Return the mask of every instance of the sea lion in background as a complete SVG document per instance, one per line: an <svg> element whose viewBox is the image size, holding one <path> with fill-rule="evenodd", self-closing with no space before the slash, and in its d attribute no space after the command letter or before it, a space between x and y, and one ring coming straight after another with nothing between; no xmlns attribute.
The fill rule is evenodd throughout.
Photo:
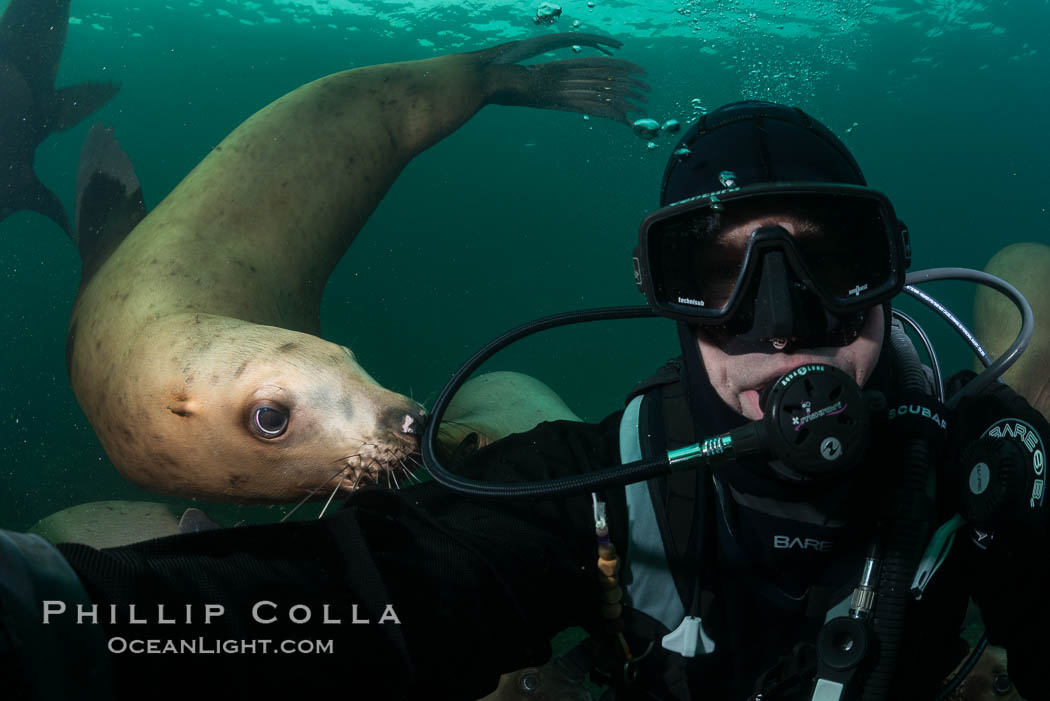
<svg viewBox="0 0 1050 701"><path fill-rule="evenodd" d="M177 507L161 503L113 500L85 503L59 511L37 522L28 531L44 538L53 543L81 543L96 548L116 547L167 536L215 529L221 527L196 508L185 509L180 516Z"/></svg>
<svg viewBox="0 0 1050 701"><path fill-rule="evenodd" d="M975 665L953 691L943 701L1025 701L1018 692L1007 672L1007 651L1001 647L988 646L984 650ZM949 677L953 676L969 658L969 652Z"/></svg>
<svg viewBox="0 0 1050 701"><path fill-rule="evenodd" d="M287 502L319 490L349 490L362 483L388 479L417 449L424 414L415 402L381 387L358 365L350 349L318 338L321 295L327 278L386 191L410 159L452 132L486 104L516 105L581 112L626 123L648 88L632 76L645 73L638 65L609 58L570 59L519 67L517 62L556 48L585 45L604 51L621 43L605 37L575 33L546 35L481 51L339 72L300 87L259 111L234 130L108 255L90 255L97 272L83 282L70 322L67 356L73 391L113 463L133 484L158 493L237 502ZM100 177L133 200L137 183L88 164L85 188ZM83 230L105 230L112 210L98 207L79 224ZM133 203L113 218L130 222ZM87 164L115 158L111 148L106 157L87 157ZM114 236L84 236L80 240L114 241Z"/></svg>
<svg viewBox="0 0 1050 701"><path fill-rule="evenodd" d="M107 103L119 91L119 85L111 82L86 82L56 90L54 86L68 26L70 0L11 0L0 19L0 165L0 221L15 212L25 209L35 211L50 218L69 233L68 218L57 196L40 182L33 169L34 154L38 146L53 133L70 128Z"/></svg>
<svg viewBox="0 0 1050 701"><path fill-rule="evenodd" d="M1010 245L996 253L985 266L985 271L1011 283L1026 297L1033 309L1035 328L1030 344L1020 358L1003 376L1006 383L1023 395L1028 402L1050 420L1050 295L1047 290L1050 279L1050 246L1029 242ZM976 337L993 358L1002 354L1016 337L1021 325L1020 315L1013 303L1000 294L981 285L977 292L974 314ZM978 362L977 371L984 368Z"/></svg>
<svg viewBox="0 0 1050 701"><path fill-rule="evenodd" d="M470 437L471 449L481 448L509 435L530 430L541 422L561 420L576 421L581 420L550 387L534 377L517 372L497 371L473 377L456 392L444 416L439 432L441 454L448 458Z"/></svg>

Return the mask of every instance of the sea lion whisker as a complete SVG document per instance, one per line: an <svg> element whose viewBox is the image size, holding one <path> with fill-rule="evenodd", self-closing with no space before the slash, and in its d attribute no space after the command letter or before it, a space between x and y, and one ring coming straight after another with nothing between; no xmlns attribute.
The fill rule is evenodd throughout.
<svg viewBox="0 0 1050 701"><path fill-rule="evenodd" d="M349 465L344 465L324 482L309 492L286 514L281 518L280 522L283 522L293 514L311 497L318 491L323 488L335 478L346 471L349 467Z"/></svg>
<svg viewBox="0 0 1050 701"><path fill-rule="evenodd" d="M423 484L423 480L419 476L415 470L410 469L406 467L405 470L408 475L412 481L416 484Z"/></svg>
<svg viewBox="0 0 1050 701"><path fill-rule="evenodd" d="M413 471L420 470L426 471L426 466L421 460L421 459L414 455L411 455L406 458L413 467Z"/></svg>
<svg viewBox="0 0 1050 701"><path fill-rule="evenodd" d="M412 485L416 483L412 474L406 467L403 466L398 469L402 472L402 478L406 481L406 485Z"/></svg>
<svg viewBox="0 0 1050 701"><path fill-rule="evenodd" d="M404 458L399 458L398 461L401 465L401 469L411 483L420 484L421 482L414 472L409 466Z"/></svg>
<svg viewBox="0 0 1050 701"><path fill-rule="evenodd" d="M308 500L312 493L309 493L301 499L293 508L280 519L282 523L286 520L292 515Z"/></svg>
<svg viewBox="0 0 1050 701"><path fill-rule="evenodd" d="M332 461L332 463L345 462L356 457L360 457L365 454L360 449L368 447L378 448L380 446L377 443L361 442L359 446L359 452L343 456ZM351 438L351 440L356 440L358 439Z"/></svg>
<svg viewBox="0 0 1050 701"><path fill-rule="evenodd" d="M351 459L357 457L359 457L363 454L359 453L349 454L350 455L343 456L334 460L329 463L345 463Z"/></svg>
<svg viewBox="0 0 1050 701"><path fill-rule="evenodd" d="M331 461L332 463L343 462L355 457L361 457L364 453L363 449L370 447L378 449L380 447L378 443L372 442L367 442L352 436L347 436L346 439L353 441L361 440L358 446L358 452L346 455L335 459Z"/></svg>
<svg viewBox="0 0 1050 701"><path fill-rule="evenodd" d="M430 474L427 468L420 456L412 455L407 458L408 462L411 467L411 472L420 484L424 481L419 475L420 472Z"/></svg>
<svg viewBox="0 0 1050 701"><path fill-rule="evenodd" d="M392 471L388 471L388 484L390 478L394 481L395 489L400 490L400 485L397 479L395 471L391 470Z"/></svg>
<svg viewBox="0 0 1050 701"><path fill-rule="evenodd" d="M374 467L375 461L372 457L367 463L363 463L360 467L362 474L366 476L374 482L377 483L380 470Z"/></svg>
<svg viewBox="0 0 1050 701"><path fill-rule="evenodd" d="M317 519L323 518L324 515L345 479L345 474L339 481L336 485L325 504L320 513Z"/></svg>

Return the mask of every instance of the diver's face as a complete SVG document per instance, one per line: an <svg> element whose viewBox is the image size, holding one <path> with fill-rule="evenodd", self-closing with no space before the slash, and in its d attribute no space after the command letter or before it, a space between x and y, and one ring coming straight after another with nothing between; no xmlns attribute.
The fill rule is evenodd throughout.
<svg viewBox="0 0 1050 701"><path fill-rule="evenodd" d="M880 353L883 341L884 315L881 305L870 308L865 324L857 339L847 346L837 347L798 348L787 352L729 355L707 337L701 327L697 326L696 339L702 359L712 385L722 400L733 409L751 420L760 420L764 414L759 404L759 393L768 385L789 371L806 364L821 363L833 366L852 376L859 386L863 387L870 377ZM752 231L763 226L779 225L793 235L806 228L797 221L786 216L759 216L724 233L729 240L738 241L742 253Z"/></svg>

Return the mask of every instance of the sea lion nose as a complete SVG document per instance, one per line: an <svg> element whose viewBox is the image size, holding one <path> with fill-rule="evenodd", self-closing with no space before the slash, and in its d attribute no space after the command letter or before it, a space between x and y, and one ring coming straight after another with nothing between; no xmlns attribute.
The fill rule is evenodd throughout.
<svg viewBox="0 0 1050 701"><path fill-rule="evenodd" d="M422 407L416 406L403 415L400 422L400 433L417 437L421 437L425 428L428 418L426 411Z"/></svg>

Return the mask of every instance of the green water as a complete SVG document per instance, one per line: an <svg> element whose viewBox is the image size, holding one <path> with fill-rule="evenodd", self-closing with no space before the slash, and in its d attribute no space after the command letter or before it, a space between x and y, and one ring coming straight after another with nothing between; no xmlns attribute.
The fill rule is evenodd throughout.
<svg viewBox="0 0 1050 701"><path fill-rule="evenodd" d="M786 2L598 3L566 2L557 29L566 30L579 18L582 30L609 33L625 42L619 55L649 69L651 117L689 120L694 97L708 108L744 97L772 98L797 104L817 116L848 142L873 186L887 192L912 232L916 268L943 265L981 267L996 250L1016 240L1050 241L1048 184L1050 105L1050 5L1044 0L1001 2L985 7L972 2L820 3ZM342 261L326 288L323 310L324 336L353 348L364 366L385 386L427 401L468 355L497 333L537 316L575 308L643 303L632 282L630 254L641 217L656 206L657 181L674 142L660 139L652 150L623 126L569 114L493 107L409 165ZM75 0L58 85L99 78L122 82L120 94L90 119L46 141L37 151L36 171L72 214L78 150L95 118L111 126L138 169L148 206L155 205L219 140L252 112L304 82L346 68L468 50L551 31L529 21L539 3L462 4L431 2L409 5L331 3L140 3L137 8L101 0ZM64 366L65 334L80 272L76 250L59 229L40 215L24 212L0 222L0 293L4 342L0 344L0 415L7 434L0 443L0 527L23 529L48 514L79 503L107 499L158 499L125 483L108 461L73 396ZM588 419L613 411L632 384L674 351L673 324L651 322L564 334L517 351L514 365L545 379ZM948 367L970 363L964 346L932 319L928 326ZM973 288L950 283L929 288L969 321ZM236 510L217 508L218 513L236 521Z"/></svg>

